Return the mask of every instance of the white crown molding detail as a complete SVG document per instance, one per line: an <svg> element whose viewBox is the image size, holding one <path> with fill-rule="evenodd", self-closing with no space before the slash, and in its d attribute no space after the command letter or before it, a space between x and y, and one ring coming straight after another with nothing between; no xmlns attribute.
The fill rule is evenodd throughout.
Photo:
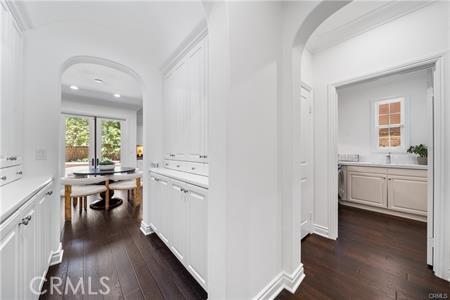
<svg viewBox="0 0 450 300"><path fill-rule="evenodd" d="M22 32L26 30L32 29L32 23L30 18L25 9L22 1L11 1L1 0L1 2L11 13L14 19L19 30Z"/></svg>
<svg viewBox="0 0 450 300"><path fill-rule="evenodd" d="M196 45L198 41L204 38L208 34L206 21L202 21L183 41L162 65L160 68L163 74L166 74L173 66L177 64L182 57L194 46Z"/></svg>
<svg viewBox="0 0 450 300"><path fill-rule="evenodd" d="M284 288L293 294L297 289L302 281L305 277L303 265L304 264L300 264L292 274L288 274L284 271L280 272L277 276L270 281L268 285L263 288L252 300L271 300L275 298Z"/></svg>
<svg viewBox="0 0 450 300"><path fill-rule="evenodd" d="M64 251L62 248L62 243L59 243L59 246L57 250L56 251L52 251L50 257L50 261L49 265L52 266L61 263L63 259L63 255Z"/></svg>
<svg viewBox="0 0 450 300"><path fill-rule="evenodd" d="M356 18L351 20L344 24L333 29L314 36L314 34L308 42L307 48L311 53L315 54L324 50L332 47L381 26L407 15L413 13L434 3L436 1L430 0L426 1L418 1L408 2L396 1L388 2L385 4ZM408 8L404 6L408 4Z"/></svg>
<svg viewBox="0 0 450 300"><path fill-rule="evenodd" d="M327 227L316 224L313 224L313 233L326 238L330 238L329 235L329 229Z"/></svg>
<svg viewBox="0 0 450 300"><path fill-rule="evenodd" d="M147 224L143 221L142 220L140 226L140 230L145 236L146 234L146 236L151 234L154 233L154 232L151 226Z"/></svg>

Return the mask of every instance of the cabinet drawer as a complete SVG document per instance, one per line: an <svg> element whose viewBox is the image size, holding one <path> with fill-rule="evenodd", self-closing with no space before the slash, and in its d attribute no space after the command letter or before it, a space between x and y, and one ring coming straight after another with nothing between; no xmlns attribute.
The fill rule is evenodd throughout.
<svg viewBox="0 0 450 300"><path fill-rule="evenodd" d="M386 174L386 168L378 167L372 167L354 166L347 166L347 171L350 172L370 173L382 174Z"/></svg>
<svg viewBox="0 0 450 300"><path fill-rule="evenodd" d="M10 167L12 166L21 165L22 163L22 157L20 156L6 156L8 157L0 158L0 168Z"/></svg>
<svg viewBox="0 0 450 300"><path fill-rule="evenodd" d="M18 165L20 166L14 166L0 169L0 186L3 186L19 179L23 177L22 166Z"/></svg>
<svg viewBox="0 0 450 300"><path fill-rule="evenodd" d="M428 174L428 170L412 169L404 169L388 168L387 170L387 174L390 175L408 176L411 177L418 177L427 178Z"/></svg>

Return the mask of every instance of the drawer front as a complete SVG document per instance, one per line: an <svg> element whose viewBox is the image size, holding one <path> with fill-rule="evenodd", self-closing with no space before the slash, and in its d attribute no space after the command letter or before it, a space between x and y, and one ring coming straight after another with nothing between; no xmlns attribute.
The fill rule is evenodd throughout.
<svg viewBox="0 0 450 300"><path fill-rule="evenodd" d="M23 164L22 163L22 157L20 156L6 156L8 157L4 157L0 158L0 168L4 168L14 166Z"/></svg>
<svg viewBox="0 0 450 300"><path fill-rule="evenodd" d="M380 167L372 167L354 166L348 166L346 167L348 172L356 172L367 173L386 174L386 168Z"/></svg>
<svg viewBox="0 0 450 300"><path fill-rule="evenodd" d="M388 175L394 175L405 176L418 177L427 178L428 174L428 170L410 169L403 169L389 168L387 171Z"/></svg>
<svg viewBox="0 0 450 300"><path fill-rule="evenodd" d="M16 166L4 168L0 169L0 186L3 186L15 181L18 180L23 177L22 165L18 165L20 166Z"/></svg>

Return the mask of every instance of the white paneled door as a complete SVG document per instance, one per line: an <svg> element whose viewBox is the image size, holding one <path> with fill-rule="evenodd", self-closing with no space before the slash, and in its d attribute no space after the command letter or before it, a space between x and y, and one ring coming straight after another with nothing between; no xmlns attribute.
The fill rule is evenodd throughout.
<svg viewBox="0 0 450 300"><path fill-rule="evenodd" d="M302 84L301 89L300 101L301 101L300 107L301 111L300 134L301 149L300 160L300 170L301 192L302 199L301 200L301 237L302 239L313 231L312 219L313 213L313 134L312 91L310 87L305 84Z"/></svg>

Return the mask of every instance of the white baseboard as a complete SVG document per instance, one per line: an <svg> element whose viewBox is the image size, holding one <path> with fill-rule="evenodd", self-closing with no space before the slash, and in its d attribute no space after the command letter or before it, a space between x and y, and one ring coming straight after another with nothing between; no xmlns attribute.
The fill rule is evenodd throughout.
<svg viewBox="0 0 450 300"><path fill-rule="evenodd" d="M301 263L297 268L292 274L288 274L284 271L279 273L276 277L253 298L253 300L271 300L275 298L283 289L285 289L292 293L296 293L295 292L305 276L304 271L303 265Z"/></svg>
<svg viewBox="0 0 450 300"><path fill-rule="evenodd" d="M51 254L50 259L49 266L52 266L61 263L63 259L63 255L64 251L62 248L62 243L59 243L59 246L57 250L56 251L52 251Z"/></svg>
<svg viewBox="0 0 450 300"><path fill-rule="evenodd" d="M143 234L145 235L149 235L153 233L154 233L154 232L150 225L147 224L143 221L141 221L140 229Z"/></svg>
<svg viewBox="0 0 450 300"><path fill-rule="evenodd" d="M321 236L326 238L330 238L329 236L329 232L328 228L317 224L313 224L313 233L314 233Z"/></svg>

